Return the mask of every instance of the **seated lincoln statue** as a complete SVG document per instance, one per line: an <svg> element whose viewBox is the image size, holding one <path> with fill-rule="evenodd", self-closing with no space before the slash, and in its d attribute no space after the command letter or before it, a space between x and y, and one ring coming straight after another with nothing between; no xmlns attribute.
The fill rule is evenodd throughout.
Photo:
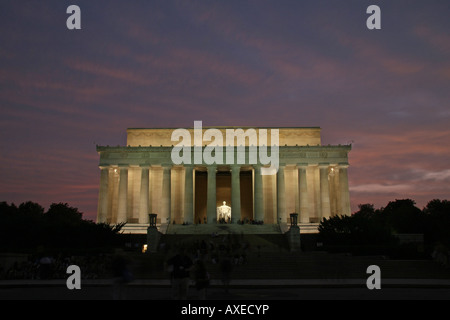
<svg viewBox="0 0 450 320"><path fill-rule="evenodd" d="M221 222L229 222L231 219L231 207L230 207L226 205L226 201L223 201L223 205L217 208L217 220Z"/></svg>

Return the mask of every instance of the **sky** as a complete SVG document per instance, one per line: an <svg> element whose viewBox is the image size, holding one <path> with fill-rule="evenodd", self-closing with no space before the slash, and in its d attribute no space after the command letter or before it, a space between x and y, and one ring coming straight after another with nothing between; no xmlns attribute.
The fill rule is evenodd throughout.
<svg viewBox="0 0 450 320"><path fill-rule="evenodd" d="M195 120L203 120L203 126L219 126L322 127L322 144L352 144L348 170L352 211L356 211L359 204L370 203L379 208L396 199L411 198L420 209L433 199L450 199L450 18L450 2L429 0L386 1L344 0L340 1L234 0L84 1L45 1L1 0L0 9L0 201L18 204L27 201L37 202L46 208L53 202L62 202L78 208L86 219L95 220L100 174L96 145L126 145L126 128L192 127ZM66 25L68 5L77 4L81 11L81 30L69 30ZM381 12L381 30L369 30L366 25L368 5L379 5Z"/></svg>

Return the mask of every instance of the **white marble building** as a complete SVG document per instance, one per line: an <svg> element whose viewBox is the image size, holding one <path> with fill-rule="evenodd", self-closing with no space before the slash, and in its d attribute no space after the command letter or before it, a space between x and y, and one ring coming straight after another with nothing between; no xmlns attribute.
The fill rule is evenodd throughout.
<svg viewBox="0 0 450 320"><path fill-rule="evenodd" d="M258 152L262 146L261 141L257 141L257 147L249 145L250 139L245 139L245 146L239 150L245 153L245 163L228 162L224 151L222 161L211 164L193 161L189 164L174 164L171 157L172 151L179 141L172 141L172 134L176 128L127 129L127 146L96 146L99 154L100 182L97 221L113 224L126 221L125 232L146 233L149 213L157 213L157 226L164 231L169 223L210 224L217 224L217 209L225 202L231 206L231 220L233 224L239 221L262 221L266 224L286 224L289 220L289 213L298 213L300 226L316 226L323 217L351 214L350 205L348 179L348 155L352 145L321 145L320 127L291 127L286 128L251 128L257 132L263 130L278 130L278 171L271 175L261 175L261 169L267 167L257 159L256 163L250 163L251 152ZM237 127L214 127L225 137L227 130L237 130ZM202 146L200 150L204 151L210 142L202 141ZM240 127L245 132L250 132L250 128ZM195 137L194 128L187 129ZM211 128L203 127L201 133ZM232 150L238 151L238 144ZM190 142L194 145L194 139Z"/></svg>

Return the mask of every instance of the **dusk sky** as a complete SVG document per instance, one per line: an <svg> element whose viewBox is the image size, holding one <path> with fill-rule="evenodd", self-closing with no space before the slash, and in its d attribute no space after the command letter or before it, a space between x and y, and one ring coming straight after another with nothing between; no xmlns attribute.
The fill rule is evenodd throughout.
<svg viewBox="0 0 450 320"><path fill-rule="evenodd" d="M352 211L356 211L359 203L371 203L381 208L391 200L412 198L421 209L431 199L450 199L450 0L366 1L362 0L324 1L278 1L272 0L242 1L162 1L43 1L1 0L0 9L0 201L18 204L31 199L47 208L52 202L66 202L84 213L84 218L95 220L100 174L96 145L126 145L126 128L192 127L195 120L202 120L204 126L322 127L322 144L352 144L349 160L349 180ZM366 7L376 3L381 9L381 30L368 30ZM73 3L81 8L81 30L68 30L66 9Z"/></svg>

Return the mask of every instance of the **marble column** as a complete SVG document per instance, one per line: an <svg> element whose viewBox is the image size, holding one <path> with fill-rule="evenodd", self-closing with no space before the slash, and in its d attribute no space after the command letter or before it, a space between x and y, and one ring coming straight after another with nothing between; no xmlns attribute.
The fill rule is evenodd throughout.
<svg viewBox="0 0 450 320"><path fill-rule="evenodd" d="M119 181L118 207L117 218L117 223L127 222L127 211L128 203L127 205L128 191L128 167L119 167L120 172Z"/></svg>
<svg viewBox="0 0 450 320"><path fill-rule="evenodd" d="M298 167L298 178L299 194L299 198L300 206L299 204L300 223L309 223L310 214L309 209L308 197L307 176L306 172L307 168L307 164L299 164Z"/></svg>
<svg viewBox="0 0 450 320"><path fill-rule="evenodd" d="M278 169L277 176L277 223L281 223L286 221L286 207L285 186L285 166L280 164Z"/></svg>
<svg viewBox="0 0 450 320"><path fill-rule="evenodd" d="M190 224L194 223L194 211L193 204L194 206L193 197L194 193L193 191L194 187L193 182L193 171L194 167L191 165L186 165L184 166L185 172L185 176L184 199L184 221Z"/></svg>
<svg viewBox="0 0 450 320"><path fill-rule="evenodd" d="M339 164L339 189L340 203L341 207L340 210L340 214L345 215L351 215L350 198L349 191L348 176L347 167L348 169L348 164Z"/></svg>
<svg viewBox="0 0 450 320"><path fill-rule="evenodd" d="M207 181L207 223L210 224L215 224L217 221L217 216L216 181L216 177L217 167L212 165L207 167L207 172L208 176Z"/></svg>
<svg viewBox="0 0 450 320"><path fill-rule="evenodd" d="M261 166L259 165L254 165L254 220L259 221L263 221L264 219L264 213L263 196L262 179L261 170Z"/></svg>
<svg viewBox="0 0 450 320"><path fill-rule="evenodd" d="M100 223L104 223L107 221L108 207L108 201L109 201L108 197L109 175L109 167L100 167L101 171L100 176L100 183L99 194L98 207L97 222Z"/></svg>
<svg viewBox="0 0 450 320"><path fill-rule="evenodd" d="M240 166L238 165L232 165L231 168L232 175L231 180L231 217L232 223L236 223L237 221L241 219L241 212L240 189Z"/></svg>
<svg viewBox="0 0 450 320"><path fill-rule="evenodd" d="M139 223L143 224L144 223L149 223L148 218L149 210L149 168L147 167L141 167L141 176L140 197L139 218Z"/></svg>
<svg viewBox="0 0 450 320"><path fill-rule="evenodd" d="M328 169L329 165L327 164L321 164L319 165L320 173L320 183L321 215L320 220L323 218L329 218L331 214L330 205L329 189L328 174Z"/></svg>
<svg viewBox="0 0 450 320"><path fill-rule="evenodd" d="M170 213L171 209L171 166L169 165L163 165L162 189L162 197L161 202L162 206L161 207L160 220L161 224L166 223L171 223L171 217Z"/></svg>

